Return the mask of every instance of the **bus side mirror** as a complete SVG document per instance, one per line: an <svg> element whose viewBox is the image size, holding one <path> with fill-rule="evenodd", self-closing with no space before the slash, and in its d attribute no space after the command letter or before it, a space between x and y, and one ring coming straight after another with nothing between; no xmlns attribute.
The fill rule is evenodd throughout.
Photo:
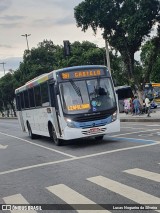
<svg viewBox="0 0 160 213"><path fill-rule="evenodd" d="M58 95L59 95L60 91L59 93L59 89L58 85L55 85L54 88L55 94Z"/></svg>

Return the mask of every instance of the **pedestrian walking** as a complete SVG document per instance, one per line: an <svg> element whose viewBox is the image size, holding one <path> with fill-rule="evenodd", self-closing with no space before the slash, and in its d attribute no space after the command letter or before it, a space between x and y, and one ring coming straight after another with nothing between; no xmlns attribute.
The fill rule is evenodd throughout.
<svg viewBox="0 0 160 213"><path fill-rule="evenodd" d="M147 117L151 117L150 114L150 108L151 104L149 99L146 95L145 102L146 107Z"/></svg>
<svg viewBox="0 0 160 213"><path fill-rule="evenodd" d="M129 113L130 109L130 99L128 98L124 100L124 111L127 115Z"/></svg>
<svg viewBox="0 0 160 213"><path fill-rule="evenodd" d="M145 114L146 112L146 107L145 100L143 100L142 109L142 114Z"/></svg>
<svg viewBox="0 0 160 213"><path fill-rule="evenodd" d="M130 101L130 110L132 115L134 115L134 107L133 103L134 97L132 97Z"/></svg>

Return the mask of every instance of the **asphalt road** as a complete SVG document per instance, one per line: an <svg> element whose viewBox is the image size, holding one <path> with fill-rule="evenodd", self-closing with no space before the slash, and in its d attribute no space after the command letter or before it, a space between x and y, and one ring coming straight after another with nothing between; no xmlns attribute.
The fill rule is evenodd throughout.
<svg viewBox="0 0 160 213"><path fill-rule="evenodd" d="M121 132L108 135L101 142L94 139L84 139L74 141L70 141L60 147L55 146L48 138L42 137L39 139L31 140L26 133L21 132L19 125L17 120L0 119L0 204L58 204L94 204L92 205L79 205L74 208L80 209L72 212L124 212L121 208L127 208L130 203L138 209L137 204L143 204L152 208L154 203L157 208L160 201L160 123L121 123ZM101 204L112 204L121 210L108 210L100 211L94 203ZM55 205L51 207L57 210L49 211L39 211L37 210L29 212L71 212L69 209L64 211L59 208L69 208L69 206L61 205ZM134 210L131 212L142 212L142 210ZM87 211L81 211L83 207ZM92 208L98 211L88 210ZM144 212L154 212L153 210L147 211ZM11 211L1 211L5 213ZM16 212L25 212L23 211L13 211ZM126 213L131 211L125 210Z"/></svg>

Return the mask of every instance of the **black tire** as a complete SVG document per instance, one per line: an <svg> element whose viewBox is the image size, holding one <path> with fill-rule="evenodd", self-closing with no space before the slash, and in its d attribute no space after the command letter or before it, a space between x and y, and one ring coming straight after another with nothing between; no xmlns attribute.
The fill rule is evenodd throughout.
<svg viewBox="0 0 160 213"><path fill-rule="evenodd" d="M57 146L61 146L62 144L62 140L58 138L57 137L55 130L52 124L50 125L49 126L49 134L51 139L55 144Z"/></svg>
<svg viewBox="0 0 160 213"><path fill-rule="evenodd" d="M37 138L35 134L32 133L32 131L31 127L29 123L27 123L28 133L30 138L32 139L36 139Z"/></svg>
<svg viewBox="0 0 160 213"><path fill-rule="evenodd" d="M95 139L99 141L103 140L103 136L104 138L103 134L102 136L96 136Z"/></svg>

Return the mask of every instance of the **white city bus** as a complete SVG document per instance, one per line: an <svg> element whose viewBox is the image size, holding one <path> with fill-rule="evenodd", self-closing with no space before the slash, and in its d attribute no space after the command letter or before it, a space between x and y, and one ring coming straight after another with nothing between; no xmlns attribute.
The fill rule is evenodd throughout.
<svg viewBox="0 0 160 213"><path fill-rule="evenodd" d="M15 90L16 98L17 114L22 130L28 132L31 139L35 139L37 135L48 136L54 141L56 145L60 145L63 140L67 140L88 137L94 137L99 140L102 140L104 135L110 133L120 131L120 123L116 98L112 80L108 70L105 66L93 65L87 66L78 66L55 70L49 73L44 74L28 82L23 86Z"/></svg>

